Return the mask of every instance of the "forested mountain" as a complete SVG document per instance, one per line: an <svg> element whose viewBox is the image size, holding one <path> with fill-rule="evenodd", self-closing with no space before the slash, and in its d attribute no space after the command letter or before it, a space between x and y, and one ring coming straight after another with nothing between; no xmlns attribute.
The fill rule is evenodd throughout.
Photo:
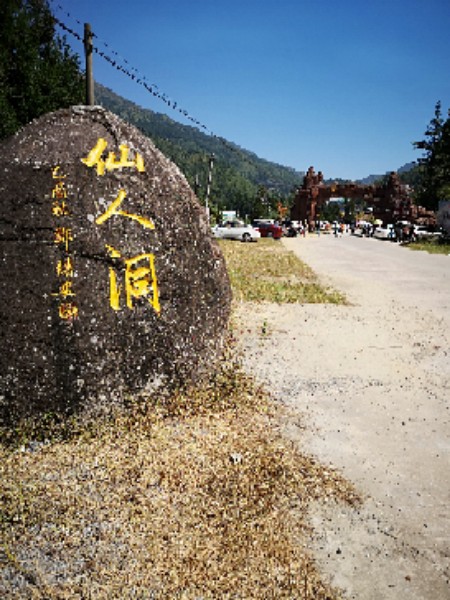
<svg viewBox="0 0 450 600"><path fill-rule="evenodd" d="M97 82L95 89L96 102L138 128L151 139L163 153L179 166L200 199L205 199L208 171L209 157L214 153L214 165L210 198L212 209L220 210L231 209L237 210L243 218L246 214L250 218L266 215L275 211L278 201L287 206L292 200L293 190L301 184L303 173L294 170L260 158L255 154L243 149L232 143L204 133L193 127L181 124L164 115L148 109L144 109L120 96Z"/></svg>
<svg viewBox="0 0 450 600"><path fill-rule="evenodd" d="M399 174L400 178L404 183L408 183L409 175L418 165L414 162L410 162L397 169L397 173ZM356 182L364 185L370 185L383 180L390 174L388 172L384 174L376 174L370 175Z"/></svg>

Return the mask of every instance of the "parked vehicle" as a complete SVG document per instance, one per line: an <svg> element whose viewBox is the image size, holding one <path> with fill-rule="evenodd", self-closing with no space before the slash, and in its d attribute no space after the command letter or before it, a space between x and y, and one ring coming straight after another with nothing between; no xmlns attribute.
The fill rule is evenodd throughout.
<svg viewBox="0 0 450 600"><path fill-rule="evenodd" d="M273 237L275 239L280 239L283 234L283 230L281 226L273 223L264 223L260 222L256 227L260 233L263 238L269 237Z"/></svg>
<svg viewBox="0 0 450 600"><path fill-rule="evenodd" d="M358 220L360 221L356 221L355 230L355 234L361 236L367 236L371 234L373 228L373 224L371 222L364 220Z"/></svg>
<svg viewBox="0 0 450 600"><path fill-rule="evenodd" d="M212 232L214 237L222 239L232 239L239 240L244 242L257 241L261 236L260 232L252 226L236 221L232 221L224 224L212 227Z"/></svg>
<svg viewBox="0 0 450 600"><path fill-rule="evenodd" d="M275 224L275 220L273 219L258 218L253 220L252 225L254 227L258 227L260 223L269 224Z"/></svg>
<svg viewBox="0 0 450 600"><path fill-rule="evenodd" d="M420 225L415 225L414 228L414 236L416 240L428 240L437 239L442 236L442 231L436 230L432 228L426 226Z"/></svg>
<svg viewBox="0 0 450 600"><path fill-rule="evenodd" d="M396 239L396 235L394 225L390 224L385 227L379 226L376 227L372 236L379 239L394 240Z"/></svg>

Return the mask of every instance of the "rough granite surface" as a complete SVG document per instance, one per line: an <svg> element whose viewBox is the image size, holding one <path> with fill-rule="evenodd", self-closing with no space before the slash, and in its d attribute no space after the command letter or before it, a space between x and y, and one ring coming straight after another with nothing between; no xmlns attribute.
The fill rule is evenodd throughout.
<svg viewBox="0 0 450 600"><path fill-rule="evenodd" d="M0 416L10 424L23 417L56 411L64 414L109 403L135 392L159 390L192 381L209 369L220 352L229 317L231 292L222 254L211 235L206 214L179 169L159 151L147 137L101 107L73 107L42 116L0 145L0 255L2 275L0 279Z"/></svg>

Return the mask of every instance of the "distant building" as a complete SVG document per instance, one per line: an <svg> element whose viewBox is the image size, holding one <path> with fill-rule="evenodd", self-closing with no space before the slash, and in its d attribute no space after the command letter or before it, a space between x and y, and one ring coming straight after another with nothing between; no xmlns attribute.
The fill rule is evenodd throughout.
<svg viewBox="0 0 450 600"><path fill-rule="evenodd" d="M229 210L225 210L223 211L222 212L222 218L223 222L233 221L237 220L237 215L236 211Z"/></svg>

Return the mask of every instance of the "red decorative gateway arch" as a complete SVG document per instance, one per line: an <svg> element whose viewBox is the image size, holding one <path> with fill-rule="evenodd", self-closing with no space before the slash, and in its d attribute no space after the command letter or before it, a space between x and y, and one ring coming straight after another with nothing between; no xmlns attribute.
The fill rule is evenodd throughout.
<svg viewBox="0 0 450 600"><path fill-rule="evenodd" d="M394 223L403 219L413 223L420 222L435 224L435 214L421 207L414 204L410 194L409 186L401 184L397 173L391 172L386 183L382 185L360 185L352 182L346 183L336 183L329 185L324 183L322 172L315 173L314 169L311 165L304 178L302 186L297 190L293 206L291 210L291 219L307 222L312 229L315 222L320 216L323 207L332 197L337 197L364 202L373 209L374 218L382 220L384 224Z"/></svg>

